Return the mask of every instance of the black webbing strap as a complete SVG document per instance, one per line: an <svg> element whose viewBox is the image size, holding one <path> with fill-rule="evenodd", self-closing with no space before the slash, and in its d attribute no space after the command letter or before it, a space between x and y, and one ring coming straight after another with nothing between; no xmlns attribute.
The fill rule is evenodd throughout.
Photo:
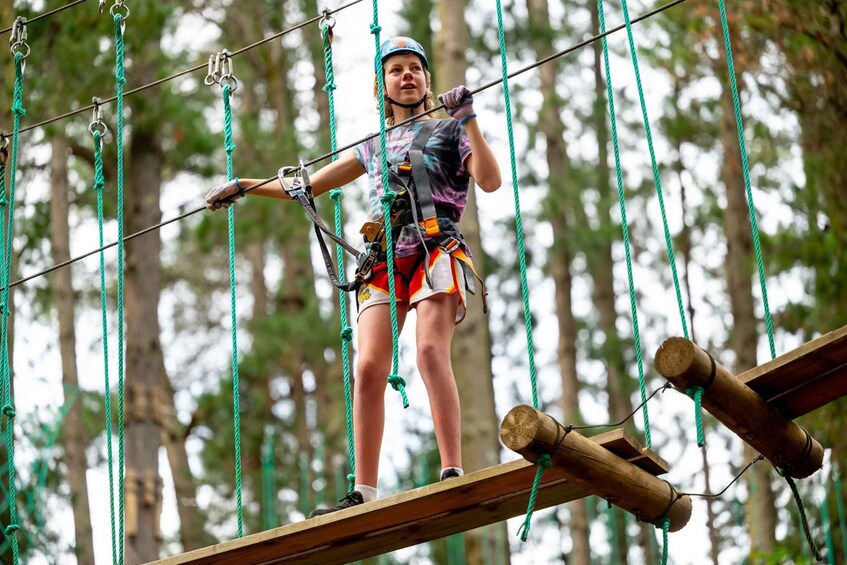
<svg viewBox="0 0 847 565"><path fill-rule="evenodd" d="M411 165L415 196L423 216L422 222L428 236L432 237L439 233L436 208L433 199L428 175L425 166L423 151L429 138L438 124L439 120L431 119L422 122L421 129L415 137L408 154L408 158Z"/></svg>

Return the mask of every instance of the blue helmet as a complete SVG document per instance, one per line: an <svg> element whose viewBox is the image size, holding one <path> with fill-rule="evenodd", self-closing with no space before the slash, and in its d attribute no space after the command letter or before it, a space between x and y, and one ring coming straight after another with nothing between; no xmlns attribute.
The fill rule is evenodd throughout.
<svg viewBox="0 0 847 565"><path fill-rule="evenodd" d="M425 70L428 70L428 60L425 52L423 48L418 42L411 38L402 36L397 36L383 42L380 48L380 52L379 63L375 63L375 72L378 72L377 64L383 64L387 58L393 55L401 53L411 53L419 56L422 61Z"/></svg>

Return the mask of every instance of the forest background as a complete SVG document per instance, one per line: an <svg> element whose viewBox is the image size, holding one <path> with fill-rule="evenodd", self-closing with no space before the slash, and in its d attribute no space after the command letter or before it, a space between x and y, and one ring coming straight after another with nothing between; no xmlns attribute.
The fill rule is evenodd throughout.
<svg viewBox="0 0 847 565"><path fill-rule="evenodd" d="M638 403L638 369L628 295L601 47L598 42L510 80L541 407L565 421L599 424L624 418ZM236 519L229 285L226 214L202 212L133 240L126 245L126 502L137 521L127 525L127 562L135 563L236 537ZM844 152L847 123L847 6L833 0L730 1L728 14L777 353L846 324L847 243ZM305 214L296 206L249 197L236 205L236 282L244 531L250 533L300 519L314 505L330 503L344 493L347 472L338 297L325 276ZM717 2L689 0L633 28L688 325L692 337L737 373L770 359ZM22 561L37 563L106 563L111 557L99 262L96 256L14 287L9 329L16 418L3 417L3 432L14 436ZM202 81L209 54L243 47L343 4L310 0L264 1L168 0L126 3L127 91L198 64L205 68L126 98L124 231L130 234L201 206L203 193L225 176L221 88ZM98 247L90 110L34 129L32 125L115 94L113 18L87 2L29 25L15 213L12 281ZM465 469L471 472L515 457L497 444L498 421L511 406L529 399L529 371L517 266L514 204L508 180L498 194L472 201L462 225L487 280L491 313L484 319L475 301L455 337L455 368L462 399ZM235 56L235 175L268 178L281 166L325 154L330 147L323 44L317 23ZM374 563L659 563L657 531L592 498L535 515L529 542L519 542L516 521L370 560ZM660 341L681 331L626 34L616 33L609 42L644 367L650 392L663 384L649 363ZM669 540L673 563L811 562L786 483L765 463L758 463L713 504L697 499L691 524ZM472 89L501 77L494 2L447 0L412 0L380 6L382 38L405 33L420 39L431 57L435 93L465 83ZM706 417L707 450L696 448L691 401L670 391L650 401L653 447L672 465L668 480L686 492L720 491L753 456L734 436ZM335 14L334 44L340 146L379 129L371 90L373 51L371 4L360 2ZM387 392L389 425L380 487L386 495L433 481L439 469L424 392L413 365L413 346L404 339L401 372L408 382L412 407L404 412L394 391ZM591 1L519 0L504 3L510 71L599 33L597 6ZM829 450L824 470L800 485L815 537L835 563L843 563L846 544L837 470L846 468L844 399L800 421ZM509 180L509 151L501 86L477 94L475 108ZM115 104L102 106L111 137L104 146L105 242L117 239ZM113 407L117 406L116 252L106 251L109 361ZM0 30L66 2L17 0L0 4ZM365 185L360 181L344 190L345 232L353 241L363 218ZM0 56L0 128L11 133L14 62ZM0 461L4 498L0 523L9 524L9 453L4 447ZM605 16L608 29L623 22L620 3L608 2ZM632 18L660 4L631 2ZM3 539L0 560L11 563L10 540ZM319 206L331 218L329 198Z"/></svg>

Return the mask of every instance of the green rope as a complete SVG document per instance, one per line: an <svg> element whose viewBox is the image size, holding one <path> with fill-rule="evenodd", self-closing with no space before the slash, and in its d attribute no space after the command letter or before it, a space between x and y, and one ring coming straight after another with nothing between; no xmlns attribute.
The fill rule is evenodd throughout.
<svg viewBox="0 0 847 565"><path fill-rule="evenodd" d="M725 4L724 0L719 0L719 5L722 29L724 38L724 45L735 115L738 138L750 220L759 278L763 301L764 316L768 335L771 357L775 359L774 331L769 306L766 282L760 240L751 185L744 130L734 66L731 43L727 20Z"/></svg>
<svg viewBox="0 0 847 565"><path fill-rule="evenodd" d="M824 496L819 508L821 516L821 525L825 532L825 544L827 549L826 560L829 565L835 565L835 559L834 561L835 552L832 525L829 514L828 503L828 498L826 495L826 485L824 480Z"/></svg>
<svg viewBox="0 0 847 565"><path fill-rule="evenodd" d="M515 218L519 260L521 289L523 301L525 326L527 342L529 368L532 391L533 408L539 409L539 402L537 388L537 372L535 363L531 313L529 299L523 225L520 204L518 180L510 95L508 80L508 65L501 2L497 0L496 4L498 24L499 44L501 63L501 69L510 153L511 172L515 210Z"/></svg>
<svg viewBox="0 0 847 565"><path fill-rule="evenodd" d="M381 169L381 180L384 191L381 200L383 207L383 220L385 226L391 226L391 206L397 194L391 190L389 182L389 166L387 161L385 105L384 92L384 75L380 57L380 31L378 9L378 0L373 0L372 4L373 22L370 26L371 32L374 36L375 46L375 65L377 72L377 92L380 121L379 141L380 145ZM409 404L405 389L405 381L399 374L399 327L397 315L395 288L393 235L391 229L385 229L386 245L386 262L389 297L390 321L392 333L392 372L387 377L388 382L394 390L400 393L404 408L408 408Z"/></svg>
<svg viewBox="0 0 847 565"><path fill-rule="evenodd" d="M263 505L264 509L263 516L263 530L273 529L279 525L275 509L276 494L275 473L274 463L275 455L274 438L272 432L266 428L261 452L262 456L261 462Z"/></svg>
<svg viewBox="0 0 847 565"><path fill-rule="evenodd" d="M834 469L833 477L834 489L836 501L836 505L839 521L839 527L841 538L841 545L843 553L844 561L847 562L847 517L845 514L844 498L842 492L842 488L838 468Z"/></svg>
<svg viewBox="0 0 847 565"><path fill-rule="evenodd" d="M537 466L536 473L530 495L527 513L524 522L518 530L518 535L522 541L527 541L531 524L531 519L533 514L542 477L545 470L551 467L552 461L549 454L543 454L536 460Z"/></svg>
<svg viewBox="0 0 847 565"><path fill-rule="evenodd" d="M661 522L661 528L662 530L663 542L661 564L663 565L667 565L668 559L669 548L668 537L670 522L669 518L664 518Z"/></svg>
<svg viewBox="0 0 847 565"><path fill-rule="evenodd" d="M115 505L114 466L112 432L112 415L109 372L108 327L107 314L107 289L105 275L106 268L104 251L99 252L99 270L101 317L103 341L104 376L104 408L109 487L112 563L118 563L115 516ZM94 167L95 175L93 187L96 193L99 242L101 249L104 244L104 222L103 191L105 184L103 169L102 148L102 136L100 131L93 131L94 148Z"/></svg>
<svg viewBox="0 0 847 565"><path fill-rule="evenodd" d="M496 4L501 70L510 154L511 175L515 213L516 236L518 247L518 256L520 271L521 294L522 294L528 358L533 406L537 411L540 405L538 396L537 375L534 353L532 318L529 297L523 223L521 212L513 125L508 75L508 63L501 2L497 0ZM541 478L545 469L550 466L550 457L546 454L537 460L538 466L528 505L525 521L518 532L523 542L527 539Z"/></svg>
<svg viewBox="0 0 847 565"><path fill-rule="evenodd" d="M237 537L243 537L242 471L241 452L240 417L240 395L238 357L237 329L236 282L235 269L236 259L234 206L229 206L228 211L228 238L231 317L233 410L234 430L236 510L237 514ZM230 104L231 92L231 84L223 84L224 128L224 141L226 156L227 179L234 179L232 154L235 148L232 129L232 113Z"/></svg>
<svg viewBox="0 0 847 565"><path fill-rule="evenodd" d="M789 486L797 506L801 523L808 545L817 561L823 561L823 558L820 554L811 533L802 499L795 483L791 476L786 473L781 469L777 469L780 474L785 478Z"/></svg>
<svg viewBox="0 0 847 565"><path fill-rule="evenodd" d="M9 285L12 263L16 182L20 127L20 120L27 113L23 105L23 53L17 50L14 54L15 76L13 94L13 140L12 145L8 201L6 205L3 256L0 262L0 283L3 289L0 295L0 312L2 319L0 330L2 337L2 347L0 363L0 389L0 402L2 412L6 417L6 447L8 460L9 510L10 523L5 527L5 534L10 540L12 549L13 563L17 565L19 556L18 540L15 534L19 529L16 500L17 493L15 484L16 474L14 452L14 421L15 413L12 395L12 368L10 368L8 334L8 319L11 309L11 298Z"/></svg>
<svg viewBox="0 0 847 565"><path fill-rule="evenodd" d="M704 437L704 432L702 420L702 397L704 393L704 387L696 386L689 388L686 392L687 395L693 398L695 405L695 421L697 437L697 443L698 447L703 447L705 442Z"/></svg>
<svg viewBox="0 0 847 565"><path fill-rule="evenodd" d="M671 234L669 230L663 195L661 179L654 149L651 130L642 83L630 17L626 0L622 0L621 4L625 21L631 57L635 74L640 103L651 162L653 177L661 213L667 253L672 273L680 319L684 336L689 337L681 291L676 265Z"/></svg>
<svg viewBox="0 0 847 565"><path fill-rule="evenodd" d="M610 122L614 153L619 205L621 214L621 228L627 268L628 285L634 342L639 378L639 383L645 432L645 442L648 449L652 447L648 410L646 400L646 385L644 373L635 288L634 284L627 218L624 187L616 120L615 106L611 76L607 41L605 35L602 39L602 44ZM600 32L604 34L606 29L604 15L603 0L598 0L598 9Z"/></svg>
<svg viewBox="0 0 847 565"><path fill-rule="evenodd" d="M125 429L124 423L125 413L124 311L124 162L123 137L124 87L126 83L124 59L123 17L118 12L114 17L116 60L116 118L117 122L116 135L117 169L117 228L118 232L117 259L117 318L118 334L117 338L118 358L118 389L119 483L118 487L119 503L119 563L123 563L125 552Z"/></svg>
<svg viewBox="0 0 847 565"><path fill-rule="evenodd" d="M349 325L347 306L347 299L345 291L338 290L341 332L340 333L343 375L348 456L351 472L347 475L348 493L352 493L355 481L355 451L353 431L351 376L349 353L349 344L352 338L352 329ZM328 107L331 151L335 153L337 146L337 135L334 92L336 88L334 76L333 57L331 42L332 28L327 21L321 27L323 42L326 83L323 89L328 95ZM335 233L340 239L343 235L342 210L340 199L342 190L335 188L329 193L334 205L334 221ZM346 281L346 276L344 266L344 253L342 247L336 243L336 259L338 267L338 277L342 287ZM334 154L331 160L336 161L338 156Z"/></svg>

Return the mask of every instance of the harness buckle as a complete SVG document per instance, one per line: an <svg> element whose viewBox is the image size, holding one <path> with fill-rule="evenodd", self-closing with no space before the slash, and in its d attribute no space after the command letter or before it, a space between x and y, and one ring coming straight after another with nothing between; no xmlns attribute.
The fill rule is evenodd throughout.
<svg viewBox="0 0 847 565"><path fill-rule="evenodd" d="M439 247L448 254L451 254L455 251L460 247L460 243L458 239L454 237L449 237L449 239L445 241L439 243Z"/></svg>
<svg viewBox="0 0 847 565"><path fill-rule="evenodd" d="M437 216L434 216L423 219L420 223L425 232L428 237L435 237L440 233L440 229L438 224L438 220Z"/></svg>
<svg viewBox="0 0 847 565"><path fill-rule="evenodd" d="M407 177L411 177L412 173L412 166L409 161L405 161L397 165L397 169L398 175L402 175Z"/></svg>

